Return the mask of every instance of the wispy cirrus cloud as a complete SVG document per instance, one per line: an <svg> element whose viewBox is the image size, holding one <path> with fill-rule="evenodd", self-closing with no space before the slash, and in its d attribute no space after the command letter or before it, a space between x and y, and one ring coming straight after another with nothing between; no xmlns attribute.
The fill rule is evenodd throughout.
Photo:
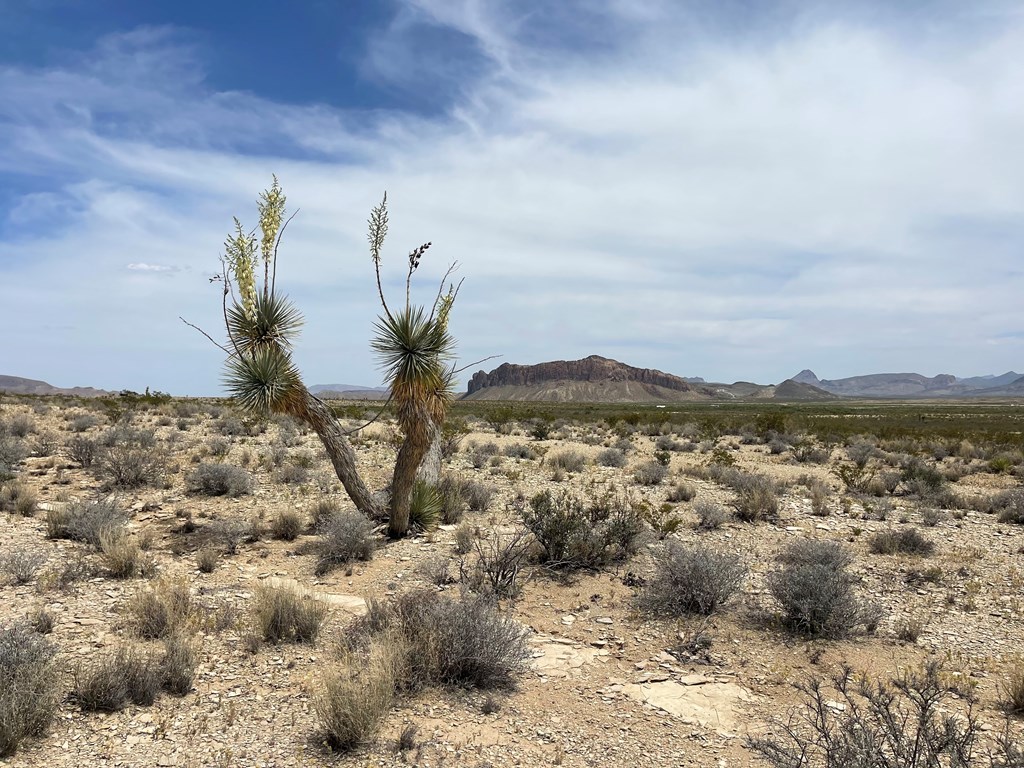
<svg viewBox="0 0 1024 768"><path fill-rule="evenodd" d="M21 374L61 379L59 366L96 386L215 392L220 352L176 321L179 313L216 330L219 299L206 283L234 214L253 224L255 195L276 171L300 214L288 231L279 278L309 315L298 357L311 380L379 381L365 344L376 309L363 235L366 214L385 188L393 205L389 279L399 284L403 251L429 238L436 244L422 270L429 283L455 258L468 279L453 321L467 360L498 353L518 363L602 353L684 375L777 381L809 365L828 378L896 367L965 375L1011 368L1024 352L1020 339L1000 334L1019 325L1021 226L1024 222L1024 157L1017 146L1024 129L1024 19L1009 6L932 4L929 26L886 5L777 7L750 20L728 4L604 3L526 4L421 0L403 4L391 23L368 33L363 75L388 87L436 95L434 110L347 110L322 103L283 103L257 93L214 89L204 79L204 51L185 29L147 28L108 36L56 66L0 68L1 173L16 192L0 234L0 299L17 314L42 299L83 334L40 334L28 320L20 323L13 353ZM99 362L86 343L112 351ZM455 45L432 50L423 46L442 39Z"/></svg>

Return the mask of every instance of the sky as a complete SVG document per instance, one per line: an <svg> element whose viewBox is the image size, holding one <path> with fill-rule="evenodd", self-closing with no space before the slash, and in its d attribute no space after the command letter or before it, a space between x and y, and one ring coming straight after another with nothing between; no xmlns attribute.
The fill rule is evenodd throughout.
<svg viewBox="0 0 1024 768"><path fill-rule="evenodd" d="M432 241L413 282L414 301L430 304L450 263L464 281L451 321L465 375L506 362L528 364L597 354L683 376L776 383L810 367L822 378L900 371L971 376L1024 368L1024 4L998 1L814 2L735 0L309 0L236 4L189 0L0 0L0 374L47 380L50 384L205 395L222 394L223 353L179 317L222 339L218 262L234 216L254 228L257 196L277 174L295 215L279 251L278 286L303 310L307 322L294 354L308 384L380 385L382 376L368 345L379 310L365 221L386 190L391 223L382 263L385 291L400 304L409 250Z"/></svg>

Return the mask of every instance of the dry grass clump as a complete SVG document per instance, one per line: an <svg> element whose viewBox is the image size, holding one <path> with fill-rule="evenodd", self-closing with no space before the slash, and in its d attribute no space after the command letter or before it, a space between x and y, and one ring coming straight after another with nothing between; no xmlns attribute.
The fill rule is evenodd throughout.
<svg viewBox="0 0 1024 768"><path fill-rule="evenodd" d="M46 517L47 537L51 539L66 539L88 543L98 550L104 537L121 533L130 516L115 500L110 499L75 502L63 507L55 507L49 510Z"/></svg>
<svg viewBox="0 0 1024 768"><path fill-rule="evenodd" d="M396 679L397 687L406 690L416 690L431 685L455 685L485 689L513 687L530 656L525 630L512 619L501 614L492 600L483 596L466 594L456 597L430 590L406 592L387 602L370 601L368 613L353 625L347 638L350 648L364 647L374 640L386 640L400 648L404 646Z"/></svg>
<svg viewBox="0 0 1024 768"><path fill-rule="evenodd" d="M219 551L212 547L204 547L196 553L196 561L198 570L203 573L211 573L215 570L220 557Z"/></svg>
<svg viewBox="0 0 1024 768"><path fill-rule="evenodd" d="M8 433L0 425L0 481L13 476L15 467L28 455L24 440Z"/></svg>
<svg viewBox="0 0 1024 768"><path fill-rule="evenodd" d="M159 662L159 670L160 682L162 689L174 695L183 696L191 690L195 676L195 670L197 662L197 648L193 640L184 631L176 631L164 637L164 652Z"/></svg>
<svg viewBox="0 0 1024 768"><path fill-rule="evenodd" d="M0 511L19 515L25 517L31 517L35 514L37 506L37 499L35 493L23 483L19 481L11 481L0 485Z"/></svg>
<svg viewBox="0 0 1024 768"><path fill-rule="evenodd" d="M24 739L43 735L47 730L55 714L62 696L62 676L55 661L56 647L27 626L0 627L0 759L13 754Z"/></svg>
<svg viewBox="0 0 1024 768"><path fill-rule="evenodd" d="M253 491L254 482L251 474L241 467L222 463L201 463L186 477L186 488L190 493L211 496L225 496L236 497L249 494Z"/></svg>
<svg viewBox="0 0 1024 768"><path fill-rule="evenodd" d="M99 546L102 561L104 566L112 577L124 579L131 578L151 567L146 563L139 545L134 539L128 536L121 530L115 529L101 533Z"/></svg>
<svg viewBox="0 0 1024 768"><path fill-rule="evenodd" d="M877 532L868 539L868 545L871 552L877 554L907 554L925 556L933 554L935 550L935 544L923 535L915 528L905 528L900 530L892 529Z"/></svg>
<svg viewBox="0 0 1024 768"><path fill-rule="evenodd" d="M375 524L362 514L351 509L334 515L322 523L319 529L319 541L316 546L317 560L315 571L317 575L323 575L336 567L358 560L370 560L376 548Z"/></svg>
<svg viewBox="0 0 1024 768"><path fill-rule="evenodd" d="M127 611L130 625L136 635L145 639L158 639L163 638L184 627L193 614L194 609L188 585L181 581L170 581L164 580L138 592L127 602Z"/></svg>
<svg viewBox="0 0 1024 768"><path fill-rule="evenodd" d="M327 671L314 695L314 708L323 733L324 743L333 750L347 751L367 742L376 734L382 721L392 706L395 694L398 668L407 651L390 637L372 641L368 650L362 657L350 656L339 666Z"/></svg>
<svg viewBox="0 0 1024 768"><path fill-rule="evenodd" d="M748 571L738 556L713 550L703 546L687 547L673 541L669 541L662 556L657 559L655 575L640 594L640 605L645 611L666 616L681 616L694 613L708 615L729 599L740 586Z"/></svg>
<svg viewBox="0 0 1024 768"><path fill-rule="evenodd" d="M743 522L771 521L778 518L778 496L774 483L767 477L752 474L743 476L743 480L733 486L737 493L737 497L733 504L736 517Z"/></svg>
<svg viewBox="0 0 1024 768"><path fill-rule="evenodd" d="M719 528L727 521L728 517L724 508L715 502L707 500L697 502L694 506L694 511L698 518L697 527L698 530L715 530Z"/></svg>
<svg viewBox="0 0 1024 768"><path fill-rule="evenodd" d="M599 452L596 457L596 463L600 466L618 468L626 467L627 459L625 452L618 448L610 447Z"/></svg>
<svg viewBox="0 0 1024 768"><path fill-rule="evenodd" d="M271 526L271 531L273 536L278 539L288 541L293 541L301 534L305 526L302 515L298 512L294 510L282 510L274 519Z"/></svg>
<svg viewBox="0 0 1024 768"><path fill-rule="evenodd" d="M84 711L114 712L122 710L130 703L142 706L149 706L155 701L160 689L160 668L156 657L131 646L122 646L113 652L104 654L87 665L82 667L75 673L74 698Z"/></svg>
<svg viewBox="0 0 1024 768"><path fill-rule="evenodd" d="M691 501L696 495L696 490L691 484L684 482L677 482L669 491L667 495L667 501L675 503Z"/></svg>
<svg viewBox="0 0 1024 768"><path fill-rule="evenodd" d="M879 619L879 609L861 602L854 589L854 577L846 570L852 560L852 555L840 544L824 541L802 540L792 543L779 557L783 567L768 576L769 591L783 609L783 623L793 631L810 636L836 639L848 636L861 626L871 630Z"/></svg>
<svg viewBox="0 0 1024 768"><path fill-rule="evenodd" d="M265 641L274 642L314 643L326 618L328 607L311 596L293 588L261 584L255 589L252 611L252 616L257 634Z"/></svg>
<svg viewBox="0 0 1024 768"><path fill-rule="evenodd" d="M550 456L547 462L554 468L573 473L582 471L586 465L586 457L582 452L571 449L567 449Z"/></svg>
<svg viewBox="0 0 1024 768"><path fill-rule="evenodd" d="M440 479L436 486L440 504L440 522L444 524L454 524L460 522L468 505L463 492L465 482L454 475L445 474Z"/></svg>
<svg viewBox="0 0 1024 768"><path fill-rule="evenodd" d="M1010 673L1008 680L1002 687L1003 706L1007 714L1018 717L1024 717L1024 664L1018 664Z"/></svg>

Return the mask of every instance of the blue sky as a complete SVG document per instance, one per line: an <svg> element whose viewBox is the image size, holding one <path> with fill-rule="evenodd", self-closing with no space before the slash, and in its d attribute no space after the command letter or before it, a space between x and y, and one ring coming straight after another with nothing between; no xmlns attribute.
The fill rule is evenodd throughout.
<svg viewBox="0 0 1024 768"><path fill-rule="evenodd" d="M220 392L221 353L177 316L218 332L219 291L208 283L234 215L254 225L256 197L276 172L298 214L282 247L278 280L308 317L296 354L308 383L381 383L367 344L378 309L364 231L369 209L388 190L392 225L383 263L389 288L400 291L405 253L426 239L434 242L419 272L420 299L428 301L451 260L466 279L452 322L465 363L491 355L522 364L600 354L638 365L711 380L777 382L808 366L825 379L885 370L971 375L1024 369L1024 56L1024 16L1020 2L845 3L653 0L417 0L269 3L0 0L0 304L4 325L0 372L71 385L208 394Z"/></svg>

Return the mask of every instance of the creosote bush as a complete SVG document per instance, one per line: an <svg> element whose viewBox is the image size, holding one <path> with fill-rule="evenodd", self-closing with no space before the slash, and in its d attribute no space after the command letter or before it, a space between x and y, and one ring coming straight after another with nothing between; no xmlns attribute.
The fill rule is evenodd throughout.
<svg viewBox="0 0 1024 768"><path fill-rule="evenodd" d="M263 640L274 643L287 642L314 644L327 614L327 606L310 595L289 587L260 584L255 590L252 610L253 620L257 633Z"/></svg>
<svg viewBox="0 0 1024 768"><path fill-rule="evenodd" d="M842 667L826 681L818 677L795 685L804 701L786 722L775 722L767 735L748 738L747 743L772 768L829 768L842 766L880 768L940 768L944 766L969 767L1018 768L1024 755L1009 730L994 743L995 753L983 748L981 728L973 697L955 697L942 679L940 663L932 661L919 671L911 671L889 680L871 680L863 675L855 675L849 666Z"/></svg>
<svg viewBox="0 0 1024 768"><path fill-rule="evenodd" d="M55 646L30 628L22 626L0 627L0 758L9 757L26 738L44 735L53 719L62 696L62 675L55 660L56 650Z"/></svg>
<svg viewBox="0 0 1024 768"><path fill-rule="evenodd" d="M228 464L216 463L201 463L186 479L186 488L190 493L211 496L227 496L236 497L249 494L253 491L254 482L250 473L243 468Z"/></svg>
<svg viewBox="0 0 1024 768"><path fill-rule="evenodd" d="M640 597L640 604L643 609L652 613L669 616L680 616L694 613L706 615L712 613L735 593L745 577L747 570L737 555L718 552L703 546L687 547L671 540L657 561L655 574L642 591Z"/></svg>
<svg viewBox="0 0 1024 768"><path fill-rule="evenodd" d="M598 568L608 563L627 559L637 550L639 537L644 529L643 516L628 499L609 496L589 504L567 491L555 496L548 490L531 497L528 507L523 512L524 524L534 535L543 550L542 561L549 566L572 569L581 568Z"/></svg>
<svg viewBox="0 0 1024 768"><path fill-rule="evenodd" d="M811 540L801 540L793 543L780 555L782 567L768 576L769 590L781 607L785 625L796 632L810 636L836 639L846 637L861 626L871 630L878 624L879 610L862 602L856 595L853 576L846 571L853 557L841 544Z"/></svg>

